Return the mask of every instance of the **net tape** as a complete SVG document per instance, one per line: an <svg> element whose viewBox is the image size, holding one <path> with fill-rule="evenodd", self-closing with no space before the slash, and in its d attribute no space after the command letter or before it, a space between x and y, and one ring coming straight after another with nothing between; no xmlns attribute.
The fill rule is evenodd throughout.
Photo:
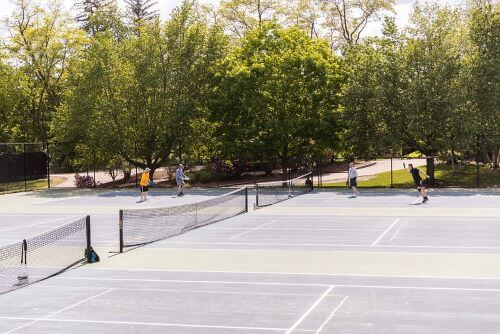
<svg viewBox="0 0 500 334"><path fill-rule="evenodd" d="M282 181L278 181L259 183L256 186L256 203L257 207L269 206L296 196L307 193L313 190L312 179L312 173L308 173L293 179ZM311 180L310 185L306 185L307 179Z"/></svg>
<svg viewBox="0 0 500 334"><path fill-rule="evenodd" d="M0 294L16 289L20 287L40 281L55 275L75 265L80 263L86 259L86 252L90 238L87 237L90 232L88 225L89 217L87 216L49 231L30 238L23 241L10 244L4 246L0 246ZM24 244L26 245L26 266L21 262L25 259L23 255ZM21 280L19 278L27 274L27 280Z"/></svg>
<svg viewBox="0 0 500 334"><path fill-rule="evenodd" d="M199 227L216 222L238 215L247 211L247 188L241 188L229 193L210 199L201 202L170 207L147 209L138 209L120 210L120 251L122 252L124 247L131 247L143 245L169 238Z"/></svg>

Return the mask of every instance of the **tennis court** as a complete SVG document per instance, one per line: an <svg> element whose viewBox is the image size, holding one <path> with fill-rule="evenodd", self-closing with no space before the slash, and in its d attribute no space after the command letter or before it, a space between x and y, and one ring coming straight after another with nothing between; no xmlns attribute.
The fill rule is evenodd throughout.
<svg viewBox="0 0 500 334"><path fill-rule="evenodd" d="M431 193L431 204L410 206L417 194L410 190L366 190L357 198L349 198L349 192L319 190L253 211L253 192L249 192L249 212L138 248L127 248L123 254L117 254L119 247L118 211L123 208L160 207L197 202L217 197L228 190L194 190L182 198L176 198L174 192L153 192L149 202L138 205L136 191L86 192L70 191L44 192L4 195L0 204L0 246L51 229L82 215L91 215L93 245L101 257L101 262L82 266L38 283L0 295L0 333L238 333L497 333L500 328L500 190L438 190Z"/></svg>

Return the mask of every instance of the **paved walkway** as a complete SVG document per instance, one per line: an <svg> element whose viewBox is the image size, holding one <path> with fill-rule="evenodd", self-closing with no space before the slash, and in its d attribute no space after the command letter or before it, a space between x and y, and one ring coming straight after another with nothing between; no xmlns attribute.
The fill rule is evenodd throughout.
<svg viewBox="0 0 500 334"><path fill-rule="evenodd" d="M376 175L385 172L389 172L391 169L391 159L385 159L381 160L376 160L374 164L367 167L358 169L358 175L359 177ZM422 166L426 164L425 158L418 159L393 159L392 164L394 170L399 170L404 169L403 163L405 163L407 167L409 163L412 163L415 167ZM323 182L339 181L343 181L346 179L346 175L347 171L342 172L332 173L323 174L322 178Z"/></svg>
<svg viewBox="0 0 500 334"><path fill-rule="evenodd" d="M359 177L375 175L381 173L391 171L391 159L383 159L381 160L376 160L374 164L367 167L357 169ZM422 166L426 164L426 160L423 158L418 159L393 159L393 170L400 170L404 168L403 163L407 164L412 163L416 166ZM56 188L71 188L75 187L75 173L64 173L60 174L53 174L50 176L56 176L67 179L62 183L54 187ZM323 182L342 181L346 179L346 171L340 172L323 174ZM104 171L96 171L95 178L98 183L108 183L113 181L109 173ZM123 177L123 172L119 171L115 181L120 181ZM131 177L135 177L135 170L133 170ZM90 176L94 177L93 172L88 172ZM282 170L276 170L275 173L280 173ZM86 175L86 172L81 172L80 175ZM263 172L261 173L257 172L256 175L263 174Z"/></svg>

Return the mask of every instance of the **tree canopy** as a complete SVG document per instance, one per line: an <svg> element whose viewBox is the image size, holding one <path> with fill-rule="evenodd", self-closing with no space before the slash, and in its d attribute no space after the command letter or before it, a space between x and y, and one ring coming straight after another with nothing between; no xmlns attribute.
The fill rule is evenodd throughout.
<svg viewBox="0 0 500 334"><path fill-rule="evenodd" d="M62 143L70 165L81 164L92 152L102 166L126 164L155 169L166 164L181 161L208 163L213 159L244 160L287 168L300 168L331 157L369 158L416 151L454 161L468 157L479 146L482 156L497 168L500 162L499 59L500 5L493 1L469 1L466 9L452 8L435 3L414 5L409 27L398 27L393 18L384 15L393 11L394 1L252 0L221 0L218 6L206 7L193 0L186 0L165 19L158 17L156 1L128 1L124 9L114 0L75 0L74 12L66 12L57 0L42 5L34 0L16 0L14 14L6 20L4 33L0 35L0 140ZM376 37L365 37L363 32L368 22L383 18L383 34Z"/></svg>

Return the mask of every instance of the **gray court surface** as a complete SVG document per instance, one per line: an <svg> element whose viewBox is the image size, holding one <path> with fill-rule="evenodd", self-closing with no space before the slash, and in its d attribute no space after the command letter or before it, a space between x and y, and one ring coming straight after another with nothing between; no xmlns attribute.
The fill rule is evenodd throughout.
<svg viewBox="0 0 500 334"><path fill-rule="evenodd" d="M50 229L83 215L91 214L93 243L101 257L100 263L74 268L60 275L0 296L0 333L214 333L416 333L500 333L500 190L471 190L433 190L429 204L409 206L418 196L414 190L364 190L359 198L350 198L347 191L317 191L189 232L179 236L118 254L118 210L122 208L157 207L196 202L222 194L224 190L191 190L184 198L176 198L174 192L153 192L149 202L137 204L138 194L133 191L61 191L0 195L0 246Z"/></svg>

